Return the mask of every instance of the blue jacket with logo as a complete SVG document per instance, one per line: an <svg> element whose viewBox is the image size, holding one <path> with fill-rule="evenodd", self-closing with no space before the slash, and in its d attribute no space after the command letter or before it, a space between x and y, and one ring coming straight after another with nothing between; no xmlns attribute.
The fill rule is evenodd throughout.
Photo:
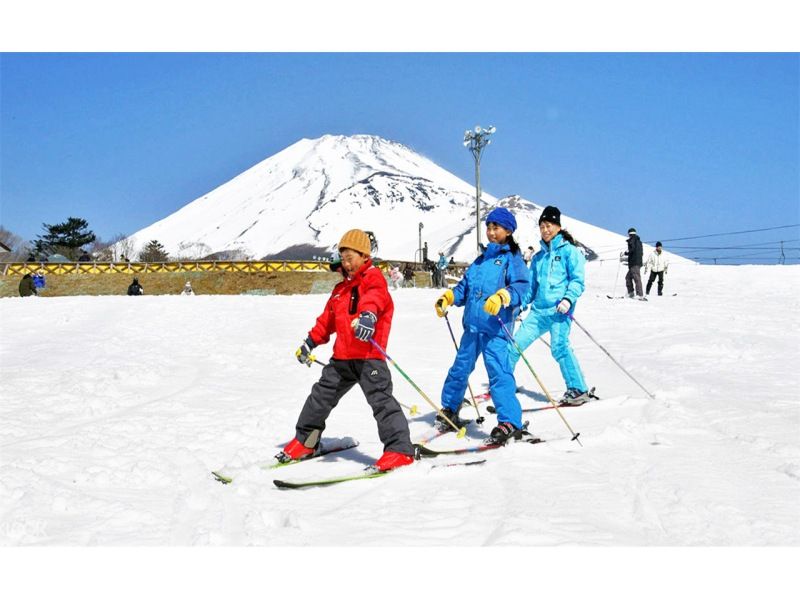
<svg viewBox="0 0 800 598"><path fill-rule="evenodd" d="M522 306L527 307L532 303L535 309L543 309L554 308L563 298L567 298L574 307L585 287L585 258L582 252L575 246L562 237L559 232L551 241L549 245L541 240L541 250L534 256L530 268L530 284L526 293L523 297Z"/></svg>
<svg viewBox="0 0 800 598"><path fill-rule="evenodd" d="M494 335L503 334L496 316L492 316L483 310L484 304L488 298L502 288L507 288L511 298L510 306L501 308L498 315L507 325L512 322L525 294L529 287L529 272L520 254L513 254L507 244L501 245L490 242L485 251L469 266L460 282L452 290L454 297L454 306L465 306L462 322L465 331Z"/></svg>

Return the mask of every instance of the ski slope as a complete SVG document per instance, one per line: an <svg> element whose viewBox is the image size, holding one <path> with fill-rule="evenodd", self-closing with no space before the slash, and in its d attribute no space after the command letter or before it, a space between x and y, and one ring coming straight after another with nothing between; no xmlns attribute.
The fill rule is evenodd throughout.
<svg viewBox="0 0 800 598"><path fill-rule="evenodd" d="M533 432L548 442L493 450L480 467L430 468L428 460L378 479L300 491L278 491L271 480L345 474L374 462L382 452L371 411L357 388L348 393L329 418L326 436L358 438L360 447L315 461L266 472L251 464L274 455L291 438L297 415L320 370L300 366L292 355L323 306L325 296L184 296L20 298L0 299L0 546L7 547L375 547L798 547L800 543L800 402L800 266L700 266L681 262L670 267L664 295L645 302L605 297L625 288L615 263L588 264L587 289L577 306L576 319L657 398L651 400L576 326L571 338L587 379L603 400L563 413L584 444L577 446L554 410L528 414ZM393 290L396 308L388 353L436 403L455 351L444 322L434 315L435 289ZM409 419L413 439L429 429L434 412L394 369L395 397L422 413ZM564 391L557 367L540 341L526 355L553 396ZM542 404L542 391L521 361L516 372L523 408ZM496 422L490 414L483 428L471 427L469 438L443 437L430 446L443 448L478 442ZM225 465L241 468L233 484L225 486L213 480L209 471ZM471 380L475 393L486 390L486 374L480 362ZM449 319L460 336L460 310L456 308ZM317 349L319 359L329 359L330 345Z"/></svg>

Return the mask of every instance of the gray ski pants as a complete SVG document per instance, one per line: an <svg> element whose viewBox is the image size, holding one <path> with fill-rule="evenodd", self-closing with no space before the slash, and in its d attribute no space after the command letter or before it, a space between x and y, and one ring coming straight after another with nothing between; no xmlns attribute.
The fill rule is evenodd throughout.
<svg viewBox="0 0 800 598"><path fill-rule="evenodd" d="M635 284L636 296L643 297L641 274L641 266L629 266L629 269L625 279L627 291L629 296L632 296L634 292L634 282Z"/></svg>
<svg viewBox="0 0 800 598"><path fill-rule="evenodd" d="M378 426L379 437L384 446L384 450L413 455L414 451L410 438L409 426L400 406L392 394L393 388L390 372L385 361L376 359L362 360L343 360L331 359L328 365L324 366L319 381L315 383L302 409L296 425L296 438L307 447L315 446L325 428L326 419L342 398L356 383L360 386L372 410Z"/></svg>

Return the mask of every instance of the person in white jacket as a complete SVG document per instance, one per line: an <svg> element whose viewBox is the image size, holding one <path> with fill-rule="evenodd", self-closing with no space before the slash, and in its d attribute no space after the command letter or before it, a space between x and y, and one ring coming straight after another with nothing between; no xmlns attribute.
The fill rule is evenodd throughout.
<svg viewBox="0 0 800 598"><path fill-rule="evenodd" d="M649 271L649 277L646 286L646 295L649 295L653 283L657 276L658 280L657 290L660 297L663 291L664 280L668 267L668 258L663 252L663 248L662 244L659 240L656 244L654 252L650 254L645 265L645 275L647 276Z"/></svg>

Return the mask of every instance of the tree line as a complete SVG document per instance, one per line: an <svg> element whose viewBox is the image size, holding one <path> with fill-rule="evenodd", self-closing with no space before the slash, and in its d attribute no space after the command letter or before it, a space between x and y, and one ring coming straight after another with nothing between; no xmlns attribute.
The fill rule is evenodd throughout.
<svg viewBox="0 0 800 598"><path fill-rule="evenodd" d="M123 234L105 242L99 239L89 227L89 223L84 218L70 217L66 221L55 224L42 223L43 231L32 243L23 239L0 225L0 242L5 248L0 255L0 260L7 262L33 261L38 262L48 261L51 257L59 255L72 262L84 260L93 261L120 261L125 260L145 262L164 262L169 260L170 256L161 243L152 239L137 255L133 255L133 246Z"/></svg>

